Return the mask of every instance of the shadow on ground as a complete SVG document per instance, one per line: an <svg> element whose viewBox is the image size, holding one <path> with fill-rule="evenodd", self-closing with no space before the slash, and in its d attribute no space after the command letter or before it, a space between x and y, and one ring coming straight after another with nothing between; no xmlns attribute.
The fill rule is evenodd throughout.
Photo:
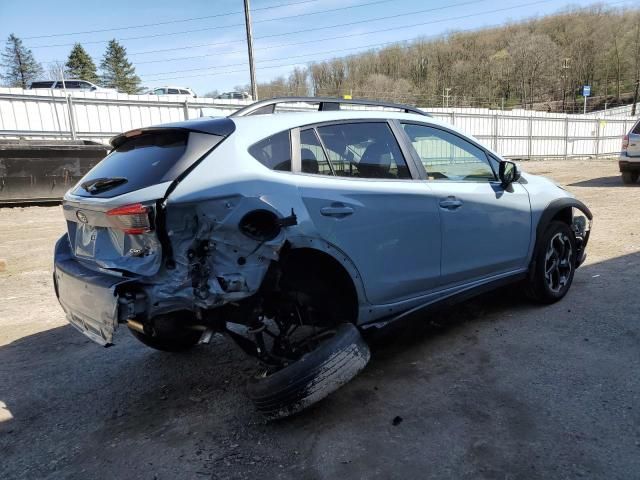
<svg viewBox="0 0 640 480"><path fill-rule="evenodd" d="M638 478L640 474L640 410L636 401L640 396L640 297L640 254L636 253L580 268L568 298L549 307L532 306L515 285L429 315L384 337L374 338L372 362L363 373L332 396L298 416L280 422L266 423L254 412L243 391L246 379L256 364L223 338L184 354L167 354L147 349L123 331L116 337L117 345L108 349L97 347L68 325L32 335L0 348L0 399L14 418L0 422L0 478L256 478L470 478Z"/></svg>
<svg viewBox="0 0 640 480"><path fill-rule="evenodd" d="M632 184L624 184L620 175L615 175L617 176L600 177L572 183L568 184L568 186L581 187L633 187L640 186L640 183Z"/></svg>

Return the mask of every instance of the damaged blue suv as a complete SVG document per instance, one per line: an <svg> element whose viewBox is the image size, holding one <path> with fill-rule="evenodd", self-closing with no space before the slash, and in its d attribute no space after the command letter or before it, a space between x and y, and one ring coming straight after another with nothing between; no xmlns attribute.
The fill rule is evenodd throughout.
<svg viewBox="0 0 640 480"><path fill-rule="evenodd" d="M260 370L248 381L248 393L259 411L272 418L290 415L327 396L362 370L371 356L360 332L424 313L431 306L512 282L523 282L532 298L544 304L558 301L568 293L576 270L584 260L592 216L587 206L546 178L526 174L475 139L411 106L366 101L321 98L291 98L260 101L223 118L206 118L133 130L112 139L113 151L65 195L63 205L68 231L56 244L54 281L57 295L70 323L101 346L117 343L116 329L122 325L147 346L164 351L182 351L209 340L213 334L223 333L259 360Z"/></svg>

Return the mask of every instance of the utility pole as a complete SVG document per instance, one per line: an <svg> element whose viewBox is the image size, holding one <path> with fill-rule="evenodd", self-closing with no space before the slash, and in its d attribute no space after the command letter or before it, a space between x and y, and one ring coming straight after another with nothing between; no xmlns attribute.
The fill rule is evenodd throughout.
<svg viewBox="0 0 640 480"><path fill-rule="evenodd" d="M563 92L562 103L562 111L564 114L565 110L566 88L566 83L567 75L569 67L569 58L564 58L562 66L562 88Z"/></svg>
<svg viewBox="0 0 640 480"><path fill-rule="evenodd" d="M258 96L257 87L255 75L255 67L253 53L253 40L251 20L250 7L249 0L244 0L244 5L245 17L247 40L248 55L250 71L250 78L253 101L258 101Z"/></svg>
<svg viewBox="0 0 640 480"><path fill-rule="evenodd" d="M451 89L452 88L446 87L448 88L443 87L443 106L447 108L449 107L449 93Z"/></svg>

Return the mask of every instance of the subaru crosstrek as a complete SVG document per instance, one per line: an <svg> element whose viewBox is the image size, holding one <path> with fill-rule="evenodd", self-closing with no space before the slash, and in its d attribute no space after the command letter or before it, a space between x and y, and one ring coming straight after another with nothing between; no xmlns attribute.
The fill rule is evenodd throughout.
<svg viewBox="0 0 640 480"><path fill-rule="evenodd" d="M133 130L112 139L113 151L64 196L63 206L68 232L55 244L55 290L70 323L100 345L114 344L114 333L121 323L145 345L164 351L180 351L208 341L214 333L223 333L260 361L259 371L248 380L248 393L259 411L272 418L293 414L335 390L364 368L371 354L360 332L414 316L425 318L431 306L511 282L523 282L531 296L543 304L558 301L569 291L576 268L584 261L592 215L586 206L552 181L525 173L473 138L411 106L352 100L297 98L257 102L225 118L207 118ZM312 103L319 111L275 112L300 109L302 102Z"/></svg>

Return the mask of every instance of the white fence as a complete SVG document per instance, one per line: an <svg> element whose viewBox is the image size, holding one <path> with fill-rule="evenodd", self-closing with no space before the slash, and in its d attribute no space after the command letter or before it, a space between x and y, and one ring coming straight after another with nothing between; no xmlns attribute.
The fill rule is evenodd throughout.
<svg viewBox="0 0 640 480"><path fill-rule="evenodd" d="M180 96L154 96L80 92L68 97L58 91L9 89L0 89L0 137L50 138L91 140L106 143L109 138L123 131L158 124L211 115L227 115L249 102ZM515 158L591 156L615 155L620 151L621 137L629 131L636 119L629 117L612 118L603 116L564 115L527 111L495 111L486 109L444 108L426 109L435 117L446 121L473 135L506 157Z"/></svg>

